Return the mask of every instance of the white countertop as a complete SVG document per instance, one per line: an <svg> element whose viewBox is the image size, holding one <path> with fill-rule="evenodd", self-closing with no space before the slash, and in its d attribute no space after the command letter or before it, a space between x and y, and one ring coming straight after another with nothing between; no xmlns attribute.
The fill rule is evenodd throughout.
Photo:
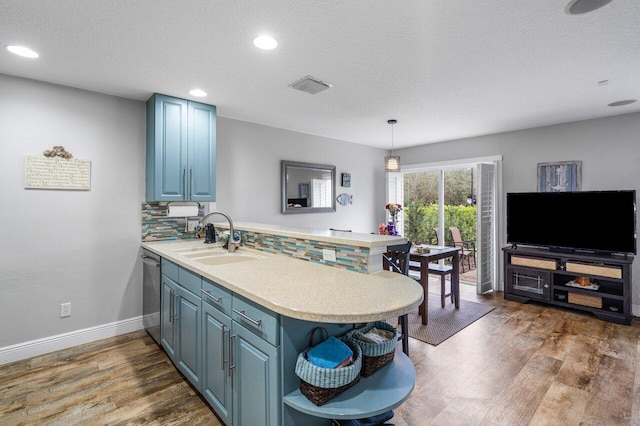
<svg viewBox="0 0 640 426"><path fill-rule="evenodd" d="M235 263L207 266L176 251L204 246L203 239L161 242L143 242L141 246L171 261L279 314L302 320L332 323L355 323L393 318L412 311L423 301L422 287L412 278L388 271L366 274L314 263L280 254L271 254L243 247L238 248L237 253L260 254L260 258ZM277 230L283 235L288 231ZM249 230L242 225L237 228Z"/></svg>
<svg viewBox="0 0 640 426"><path fill-rule="evenodd" d="M334 231L326 229L318 229L299 227L242 222L234 223L235 230L242 230L261 233L275 234L293 238L308 239L332 243L336 245L341 245L363 247L371 248L376 247L385 247L389 245L406 243L407 239L401 236L395 236L352 232ZM228 228L228 223L223 221L218 224L224 228Z"/></svg>

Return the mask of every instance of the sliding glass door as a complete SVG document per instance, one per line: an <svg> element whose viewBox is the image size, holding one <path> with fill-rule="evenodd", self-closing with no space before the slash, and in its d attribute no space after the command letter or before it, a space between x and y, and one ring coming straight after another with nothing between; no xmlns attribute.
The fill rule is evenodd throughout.
<svg viewBox="0 0 640 426"><path fill-rule="evenodd" d="M498 288L496 243L497 239L496 223L498 212L496 196L497 180L496 161L488 161L436 167L416 167L397 174L390 183L388 193L390 202L398 202L404 205L402 221L399 225L402 235L414 243L456 246L461 249L461 282L476 285L478 294Z"/></svg>

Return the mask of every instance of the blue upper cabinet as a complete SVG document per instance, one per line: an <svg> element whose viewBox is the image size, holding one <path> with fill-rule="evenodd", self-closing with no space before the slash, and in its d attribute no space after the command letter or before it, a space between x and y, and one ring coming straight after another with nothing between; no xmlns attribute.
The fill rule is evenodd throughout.
<svg viewBox="0 0 640 426"><path fill-rule="evenodd" d="M147 120L146 197L147 201L215 201L216 141L216 106L208 105L158 94L154 94L147 102Z"/></svg>

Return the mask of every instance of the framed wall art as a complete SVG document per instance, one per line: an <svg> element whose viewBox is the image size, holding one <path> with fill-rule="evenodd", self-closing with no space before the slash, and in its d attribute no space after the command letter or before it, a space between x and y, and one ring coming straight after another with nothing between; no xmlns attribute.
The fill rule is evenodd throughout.
<svg viewBox="0 0 640 426"><path fill-rule="evenodd" d="M351 183L351 174L347 173L342 173L342 181L341 186L344 187L350 187Z"/></svg>
<svg viewBox="0 0 640 426"><path fill-rule="evenodd" d="M537 192L572 192L581 190L581 161L566 161L562 162L537 163Z"/></svg>

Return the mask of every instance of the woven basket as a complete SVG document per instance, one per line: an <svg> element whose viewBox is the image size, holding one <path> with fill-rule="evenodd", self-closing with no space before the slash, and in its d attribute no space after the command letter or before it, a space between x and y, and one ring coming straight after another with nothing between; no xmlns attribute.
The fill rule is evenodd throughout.
<svg viewBox="0 0 640 426"><path fill-rule="evenodd" d="M357 383L360 378L360 372L362 365L362 351L359 346L346 340L342 340L352 349L354 356L354 360L352 364L345 367L332 369L319 367L309 362L306 358L307 353L310 348L308 348L299 354L297 360L295 368L295 373L301 380L300 390L303 395L317 406L322 405L340 393ZM311 332L310 341L313 339L315 329Z"/></svg>
<svg viewBox="0 0 640 426"><path fill-rule="evenodd" d="M568 293L568 302L571 303L591 307L598 308L602 308L602 299L601 297L585 295L573 293Z"/></svg>
<svg viewBox="0 0 640 426"><path fill-rule="evenodd" d="M395 351L399 334L396 328L387 322L379 321L371 323L364 327L359 329L355 329L350 332L344 337L349 341L359 346L362 350L363 357L362 368L360 373L362 377L369 377L382 367L391 362L395 355ZM394 333L393 338L386 342L380 343L372 343L363 341L358 338L358 335L365 334L374 328L391 331Z"/></svg>

